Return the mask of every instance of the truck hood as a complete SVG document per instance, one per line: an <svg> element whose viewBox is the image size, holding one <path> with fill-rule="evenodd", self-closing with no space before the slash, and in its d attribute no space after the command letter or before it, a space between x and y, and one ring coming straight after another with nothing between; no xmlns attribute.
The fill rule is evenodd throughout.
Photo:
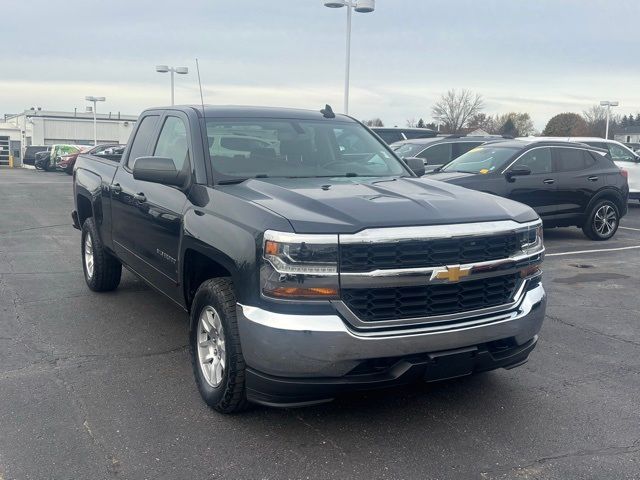
<svg viewBox="0 0 640 480"><path fill-rule="evenodd" d="M338 178L271 178L246 180L240 184L219 186L221 191L255 203L280 215L290 222L296 233L352 233L368 228L464 223L513 219L518 222L533 221L538 217L530 207L503 198L424 178Z"/></svg>

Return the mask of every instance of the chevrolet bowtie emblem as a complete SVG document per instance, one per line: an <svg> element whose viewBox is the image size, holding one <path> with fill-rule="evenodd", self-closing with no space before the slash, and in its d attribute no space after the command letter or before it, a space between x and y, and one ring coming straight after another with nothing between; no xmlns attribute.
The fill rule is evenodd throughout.
<svg viewBox="0 0 640 480"><path fill-rule="evenodd" d="M462 278L467 276L471 274L472 267L462 267L458 265L452 266L447 266L443 268L435 269L432 273L431 280L446 280L450 282L458 282Z"/></svg>

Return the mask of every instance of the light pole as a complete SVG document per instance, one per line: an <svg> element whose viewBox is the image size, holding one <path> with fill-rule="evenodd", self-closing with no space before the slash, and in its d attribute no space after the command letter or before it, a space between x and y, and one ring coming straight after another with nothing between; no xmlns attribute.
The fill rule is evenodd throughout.
<svg viewBox="0 0 640 480"><path fill-rule="evenodd" d="M170 67L166 65L158 65L155 72L164 73L170 72L171 76L171 105L174 105L174 73L181 74L188 74L188 67Z"/></svg>
<svg viewBox="0 0 640 480"><path fill-rule="evenodd" d="M105 97L87 96L85 98L86 101L93 102L93 112L94 134L94 146L98 145L97 144L97 127L96 112L96 108L97 102L103 102L107 99Z"/></svg>
<svg viewBox="0 0 640 480"><path fill-rule="evenodd" d="M334 1L325 1L324 6L331 8L336 8L347 7L346 45L345 77L344 94L344 113L348 115L349 95L350 58L351 40L351 21L352 9L360 13L369 13L375 11L375 0L338 0Z"/></svg>
<svg viewBox="0 0 640 480"><path fill-rule="evenodd" d="M605 138L608 139L609 128L610 114L610 108L613 107L620 105L618 101L601 101L600 104L601 106L605 106L607 107L606 120L606 129Z"/></svg>

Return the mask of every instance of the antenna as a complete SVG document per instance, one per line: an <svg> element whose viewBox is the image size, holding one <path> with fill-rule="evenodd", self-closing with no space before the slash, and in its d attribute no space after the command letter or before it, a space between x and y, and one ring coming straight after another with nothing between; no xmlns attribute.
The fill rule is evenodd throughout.
<svg viewBox="0 0 640 480"><path fill-rule="evenodd" d="M200 75L199 64L197 57L195 60L196 62L198 80L199 86L200 96L201 98L202 112L203 118L205 115L204 105L202 87Z"/></svg>

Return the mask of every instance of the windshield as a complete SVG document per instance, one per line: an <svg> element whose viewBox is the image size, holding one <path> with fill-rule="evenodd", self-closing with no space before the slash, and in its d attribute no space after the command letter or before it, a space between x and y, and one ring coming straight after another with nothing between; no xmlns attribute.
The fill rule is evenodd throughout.
<svg viewBox="0 0 640 480"><path fill-rule="evenodd" d="M502 168L518 149L513 147L505 147L491 146L483 145L475 148L464 154L442 167L440 171L474 173L479 173L484 174L491 173Z"/></svg>
<svg viewBox="0 0 640 480"><path fill-rule="evenodd" d="M423 144L403 143L405 144L400 144L396 146L392 146L393 149L398 156L403 157L414 157L428 146Z"/></svg>
<svg viewBox="0 0 640 480"><path fill-rule="evenodd" d="M364 128L356 123L327 120L320 121L250 118L238 119L206 119L206 125L211 162L214 170L226 176L239 179L257 177L310 177L363 176L370 177L403 175L408 173L398 160L373 136Z"/></svg>

